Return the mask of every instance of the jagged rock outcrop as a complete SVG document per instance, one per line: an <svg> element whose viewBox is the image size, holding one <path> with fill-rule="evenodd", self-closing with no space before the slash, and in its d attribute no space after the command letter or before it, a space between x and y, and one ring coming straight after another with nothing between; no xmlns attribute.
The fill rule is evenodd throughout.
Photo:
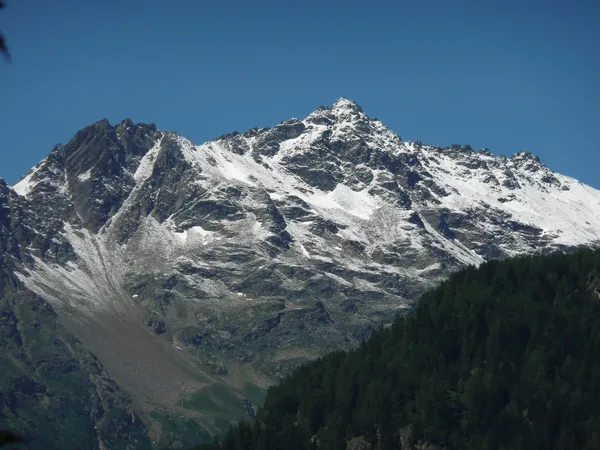
<svg viewBox="0 0 600 450"><path fill-rule="evenodd" d="M4 278L30 290L52 306L67 329L92 351L119 385L132 394L146 423L155 425L158 410L193 418L209 433L222 429L228 419L237 420L245 412L241 397L260 402L261 390L297 365L335 349L354 347L375 328L387 325L396 313L412 306L420 293L462 266L496 258L600 243L600 192L548 168L535 156L522 152L507 158L461 146L443 148L405 141L350 101L341 98L333 106L320 108L304 119L287 120L274 127L229 134L199 146L179 135L127 120L114 126L104 119L82 130L66 145L59 145L12 188L0 182L0 256ZM166 418L150 429L157 440L172 423ZM206 415L206 404L221 412L223 403L236 405L221 416Z"/></svg>

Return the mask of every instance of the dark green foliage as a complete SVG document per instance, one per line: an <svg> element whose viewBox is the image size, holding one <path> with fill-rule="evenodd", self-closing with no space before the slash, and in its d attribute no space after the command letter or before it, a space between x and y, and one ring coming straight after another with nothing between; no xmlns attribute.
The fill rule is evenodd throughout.
<svg viewBox="0 0 600 450"><path fill-rule="evenodd" d="M0 447L11 445L15 445L19 443L25 443L27 439L14 433L8 430L0 430Z"/></svg>
<svg viewBox="0 0 600 450"><path fill-rule="evenodd" d="M398 316L392 327L376 332L354 352L336 352L298 369L278 385L270 388L264 405L253 424L242 423L232 429L220 442L203 447L208 449L342 449L360 444L363 448L400 449L400 431L412 426L412 438L451 449L600 449L600 296L597 287L600 276L600 252L582 250L574 254L530 257L501 262L489 262L478 268L467 268L422 297L418 307L405 316Z"/></svg>
<svg viewBox="0 0 600 450"><path fill-rule="evenodd" d="M48 450L53 449L76 448L97 449L101 441L106 448L117 449L131 448L148 449L152 446L145 427L132 410L131 401L105 373L97 360L61 328L52 309L35 295L16 290L6 289L2 294L0 278L0 428L13 431L27 439L27 448Z"/></svg>
<svg viewBox="0 0 600 450"><path fill-rule="evenodd" d="M127 411L121 407L114 407L102 417L99 427L98 434L103 440L103 444L106 448L124 450L134 447L137 449L148 449L152 448L150 440L145 433L145 428L141 421L131 412Z"/></svg>

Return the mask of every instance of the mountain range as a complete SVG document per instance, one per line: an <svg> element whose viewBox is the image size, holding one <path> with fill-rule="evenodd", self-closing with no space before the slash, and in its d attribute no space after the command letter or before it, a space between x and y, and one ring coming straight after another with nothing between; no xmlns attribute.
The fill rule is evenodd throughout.
<svg viewBox="0 0 600 450"><path fill-rule="evenodd" d="M0 381L0 421L40 436L51 436L47 428L75 420L63 417L63 409L86 412L76 418L86 425L81 438L87 448L127 448L127 440L137 440L140 445L177 448L214 435L248 412L247 404L260 405L267 387L300 365L333 350L354 348L374 331L390 324L396 314L412 308L421 294L462 267L514 256L600 246L600 191L548 168L534 155L522 151L509 158L465 145L441 147L406 141L344 97L330 107L321 107L302 120L292 118L273 127L231 133L198 146L180 135L127 119L113 126L105 119L80 130L66 145L58 145L12 187L0 179L0 344L3 348ZM69 384L57 386L51 376L57 372L79 384L81 405L69 405ZM48 407L55 411L54 421L45 426Z"/></svg>

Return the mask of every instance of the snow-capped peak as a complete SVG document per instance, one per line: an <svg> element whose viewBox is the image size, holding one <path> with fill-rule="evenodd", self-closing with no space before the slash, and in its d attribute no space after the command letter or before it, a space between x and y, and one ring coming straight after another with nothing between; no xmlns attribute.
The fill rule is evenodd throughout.
<svg viewBox="0 0 600 450"><path fill-rule="evenodd" d="M232 369L262 380L328 351L358 344L374 328L391 321L398 311L413 303L423 291L461 267L491 259L580 246L600 246L600 191L549 170L531 155L522 152L508 159L460 145L443 148L405 141L380 122L366 115L357 104L341 97L334 105L317 109L305 119L284 121L273 127L226 135L199 146L177 134L125 120L114 126L103 120L78 132L70 142L56 148L11 190L0 181L0 261L14 261L9 268L27 288L50 302L83 343L139 395L140 404L161 405L169 397L179 415L181 398L204 385L204 377L177 383L169 395L164 395L164 378L139 348L152 349L153 355L172 355L171 344L185 359L174 365L169 358L155 360L188 372L189 367L206 365L215 376ZM138 380L155 380L156 391L140 391ZM153 339L145 329L128 334L137 327L147 327L166 339Z"/></svg>
<svg viewBox="0 0 600 450"><path fill-rule="evenodd" d="M176 234L196 226L211 233L211 241L201 245L202 252L219 243L237 247L250 246L257 255L284 258L316 258L363 271L375 264L381 272L444 260L449 267L510 255L566 246L595 245L600 235L600 192L551 171L530 154L522 151L507 159L459 145L444 149L415 142L404 142L382 123L369 117L356 103L341 97L331 106L318 109L302 120L287 120L274 127L226 135L198 146L179 135L125 120L113 128L105 120L79 132L71 142L57 150L60 164L41 163L14 189L30 201L62 208L60 220L104 237L101 242L115 241L138 251L153 249L155 239L171 249L164 249L165 265L185 252ZM343 248L349 244L361 250L350 259Z"/></svg>
<svg viewBox="0 0 600 450"><path fill-rule="evenodd" d="M344 97L339 97L336 101L332 106L331 109L335 111L350 110L359 112L363 111L361 107L355 102Z"/></svg>
<svg viewBox="0 0 600 450"><path fill-rule="evenodd" d="M358 104L341 96L332 106L326 107L321 107L316 110L307 117L306 121L314 123L332 123L349 122L369 120L368 116L364 112Z"/></svg>
<svg viewBox="0 0 600 450"><path fill-rule="evenodd" d="M515 162L520 161L529 161L534 162L539 164L543 164L542 163L539 157L527 151L519 151L514 154L509 158Z"/></svg>

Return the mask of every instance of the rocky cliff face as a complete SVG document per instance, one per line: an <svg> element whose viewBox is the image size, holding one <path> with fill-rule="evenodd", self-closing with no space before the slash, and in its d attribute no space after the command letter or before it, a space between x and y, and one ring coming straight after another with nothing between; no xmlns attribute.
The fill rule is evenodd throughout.
<svg viewBox="0 0 600 450"><path fill-rule="evenodd" d="M23 288L15 274L15 268L34 261L29 253L36 249L43 257L52 243L36 228L41 224L39 217L0 178L0 428L18 431L28 440L26 448L39 449L85 448L142 449L152 447L146 428L136 413L130 396L122 391L106 372L101 363L68 332L62 327L52 306L35 294ZM51 221L45 221L47 226L52 226Z"/></svg>
<svg viewBox="0 0 600 450"><path fill-rule="evenodd" d="M410 307L422 291L462 266L514 255L600 243L600 192L547 168L534 155L521 152L508 159L460 145L442 149L404 140L345 98L330 107L320 108L303 120L291 119L271 128L229 134L199 146L176 134L126 120L113 127L105 120L79 131L67 145L57 147L12 188L0 184L1 205L0 238L4 274L54 307L63 325L95 355L121 387L131 393L154 438L159 440L175 417L191 418L211 433L244 414L243 397L257 403L265 386L297 365L331 350L355 346L375 327L385 326L397 312Z"/></svg>

